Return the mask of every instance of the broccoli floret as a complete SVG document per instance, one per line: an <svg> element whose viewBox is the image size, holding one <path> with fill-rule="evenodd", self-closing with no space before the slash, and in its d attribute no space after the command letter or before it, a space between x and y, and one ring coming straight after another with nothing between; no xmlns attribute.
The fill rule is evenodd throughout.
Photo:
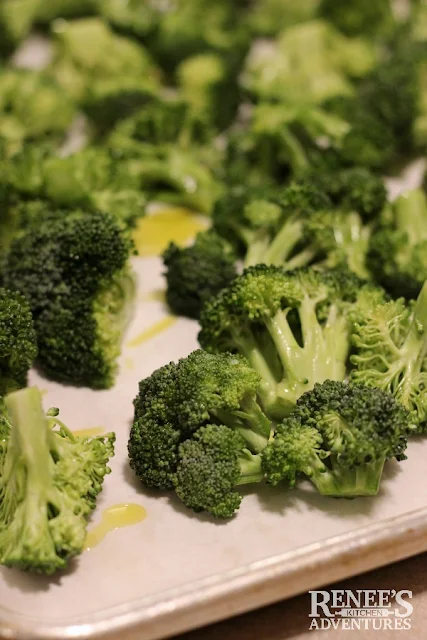
<svg viewBox="0 0 427 640"><path fill-rule="evenodd" d="M18 293L0 287L0 397L8 393L25 386L27 381L27 374L37 355L37 349L36 338L31 311L27 301Z"/></svg>
<svg viewBox="0 0 427 640"><path fill-rule="evenodd" d="M355 351L351 358L354 368L351 373L352 380L389 392L410 411L415 422L424 428L427 421L427 286L425 283L416 302L408 305L402 299L377 305L367 313L358 314L354 326L353 342Z"/></svg>
<svg viewBox="0 0 427 640"><path fill-rule="evenodd" d="M167 302L174 313L192 318L198 318L203 304L210 298L215 295L237 275L236 264L236 256L231 245L213 230L198 233L193 246L182 248L172 242L163 254L163 259L166 270L165 274L167 285Z"/></svg>
<svg viewBox="0 0 427 640"><path fill-rule="evenodd" d="M371 236L368 254L368 265L375 277L392 295L413 298L417 296L424 282L427 278L427 200L425 195L421 190L417 189L401 195L393 204L379 227Z"/></svg>
<svg viewBox="0 0 427 640"><path fill-rule="evenodd" d="M40 4L39 0L3 0L0 4L0 54L9 55L28 34L35 16Z"/></svg>
<svg viewBox="0 0 427 640"><path fill-rule="evenodd" d="M272 485L285 479L290 486L294 486L298 477L302 474L308 477L322 495L341 497L371 496L377 494L385 461L390 458L405 459L406 439L414 430L408 411L389 394L379 389L372 389L365 386L327 380L302 396L298 401L295 411L279 425L274 440L262 453L262 467Z"/></svg>
<svg viewBox="0 0 427 640"><path fill-rule="evenodd" d="M119 354L122 337L131 315L135 293L135 280L129 264L129 255L133 244L114 217L107 214L75 211L56 218L49 219L31 227L14 241L8 254L4 270L4 285L27 296L33 313L39 348L39 363L47 374L58 380L100 388L108 388L113 384L117 368L116 360Z"/></svg>
<svg viewBox="0 0 427 640"><path fill-rule="evenodd" d="M245 266L249 266L261 263L281 265L289 269L308 264L312 259L312 254L300 249L299 244L303 239L304 220L316 211L323 211L331 208L332 204L328 196L311 181L294 181L282 190L272 190L257 188L248 189L237 187L230 189L228 193L216 203L213 214L214 229L225 238L230 239L237 251L244 259Z"/></svg>
<svg viewBox="0 0 427 640"><path fill-rule="evenodd" d="M55 55L49 72L72 98L88 112L96 128L102 131L107 130L118 120L127 116L147 102L153 94L157 92L159 84L159 73L150 56L143 46L129 39L116 35L102 19L95 17L75 20L54 22L53 27L55 38ZM86 46L89 41L91 46Z"/></svg>
<svg viewBox="0 0 427 640"><path fill-rule="evenodd" d="M62 89L42 72L25 70L6 69L0 71L0 111L2 122L0 126L0 136L10 141L12 148L19 149L24 140L28 139L43 138L49 135L63 135L71 123L75 113L75 106Z"/></svg>
<svg viewBox="0 0 427 640"><path fill-rule="evenodd" d="M114 433L92 438L76 438L56 417L58 410L50 410L46 416L43 411L40 391L35 387L11 393L5 400L10 432L9 437L0 444L0 564L38 573L51 574L65 567L72 558L83 551L88 517L96 505L96 498L102 488L104 476L111 471L107 465L109 459L114 453Z"/></svg>
<svg viewBox="0 0 427 640"><path fill-rule="evenodd" d="M242 81L244 88L259 99L280 101L285 104L306 105L320 105L326 100L335 96L348 96L354 93L352 78L361 78L371 71L376 63L376 54L374 45L361 38L348 38L339 32L330 24L322 20L312 20L283 30L274 42L254 47L247 58Z"/></svg>
<svg viewBox="0 0 427 640"><path fill-rule="evenodd" d="M291 411L300 395L325 379L344 380L350 340L346 300L350 301L356 298L361 285L360 280L342 271L320 273L308 268L288 272L283 268L258 265L247 269L213 299L206 304L201 315L201 329L199 340L202 347L212 352L236 351L246 356L262 380L259 393L264 409L274 417L282 417Z"/></svg>
<svg viewBox="0 0 427 640"><path fill-rule="evenodd" d="M319 10L319 14L348 36L387 36L393 28L394 24L394 19L391 6L389 0L348 0L344 3L331 0L321 0Z"/></svg>
<svg viewBox="0 0 427 640"><path fill-rule="evenodd" d="M81 207L92 210L100 210L114 215L130 227L134 226L137 220L145 214L147 204L145 195L139 190L140 182L137 176L132 175L127 163L116 158L114 154L103 148L93 147L89 147L68 157L50 157L44 162L42 171L43 177L43 194L57 206L62 207Z"/></svg>
<svg viewBox="0 0 427 640"><path fill-rule="evenodd" d="M175 364L171 363L154 372L150 377L140 383L139 393L134 402L135 416L128 445L130 465L139 479L147 486L159 489L169 489L174 487L174 479L179 457L179 445L201 427L215 420L240 434L249 449L256 453L266 446L270 436L272 426L258 404L256 398L260 378L243 357L228 354L212 355L199 350Z"/></svg>
<svg viewBox="0 0 427 640"><path fill-rule="evenodd" d="M223 425L211 424L198 430L191 439L181 444L179 448L179 461L174 482L175 489L178 496L186 506L197 512L206 511L218 518L231 518L240 505L242 497L236 490L237 486L262 481L261 456L252 454L246 447L245 441L238 432L232 430Z"/></svg>

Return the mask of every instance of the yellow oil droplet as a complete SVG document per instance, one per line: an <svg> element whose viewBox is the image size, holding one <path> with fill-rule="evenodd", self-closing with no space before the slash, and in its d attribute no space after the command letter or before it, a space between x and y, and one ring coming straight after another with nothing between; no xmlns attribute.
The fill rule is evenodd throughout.
<svg viewBox="0 0 427 640"><path fill-rule="evenodd" d="M141 256L151 256L161 254L168 245L172 241L181 246L186 244L200 231L207 228L208 223L187 209L182 208L168 207L145 217L139 220L133 236L137 250Z"/></svg>
<svg viewBox="0 0 427 640"><path fill-rule="evenodd" d="M103 511L101 522L88 532L85 542L85 549L89 550L98 545L110 531L120 528L137 524L145 519L147 514L145 509L141 505L124 503L111 506Z"/></svg>
<svg viewBox="0 0 427 640"><path fill-rule="evenodd" d="M165 303L166 301L166 292L163 290L159 289L151 292L144 296L142 298L143 301L149 301Z"/></svg>
<svg viewBox="0 0 427 640"><path fill-rule="evenodd" d="M95 427L84 429L73 431L73 435L82 438L93 437L101 435L105 433L105 431L104 427L98 426L96 427Z"/></svg>
<svg viewBox="0 0 427 640"><path fill-rule="evenodd" d="M169 328L171 326L176 322L176 317L170 316L161 320L150 327L137 336L129 342L126 346L131 348L139 346L150 339Z"/></svg>

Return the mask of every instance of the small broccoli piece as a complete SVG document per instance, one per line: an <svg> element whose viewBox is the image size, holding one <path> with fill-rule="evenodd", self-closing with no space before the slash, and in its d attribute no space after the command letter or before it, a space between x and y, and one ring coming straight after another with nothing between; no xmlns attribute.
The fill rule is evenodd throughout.
<svg viewBox="0 0 427 640"><path fill-rule="evenodd" d="M272 485L284 480L292 487L301 474L308 477L322 495L341 497L373 496L377 494L385 461L391 458L403 459L408 437L414 430L408 411L389 394L379 389L372 389L365 386L327 380L299 398L295 411L279 425L273 442L262 453L262 468Z"/></svg>
<svg viewBox="0 0 427 640"><path fill-rule="evenodd" d="M300 23L310 20L316 16L318 0L302 0L296 3L291 0L262 0L251 4L248 19L249 25L254 34L261 36L274 36L285 28Z"/></svg>
<svg viewBox="0 0 427 640"><path fill-rule="evenodd" d="M114 154L103 148L93 147L88 147L67 157L50 157L44 162L42 170L43 180L43 193L55 206L72 208L81 206L89 210L100 210L114 215L128 226L133 227L137 220L145 214L146 206L146 197L140 190L140 179L132 174L126 161L119 161Z"/></svg>
<svg viewBox="0 0 427 640"><path fill-rule="evenodd" d="M190 440L183 442L179 448L179 461L174 482L175 489L178 496L186 506L197 512L205 511L218 518L231 518L240 505L242 497L236 490L238 486L261 481L263 477L261 469L261 459L259 455L254 455L246 448L245 441L238 432L232 430L223 425L211 424L199 429Z"/></svg>
<svg viewBox="0 0 427 640"><path fill-rule="evenodd" d="M67 93L87 111L97 129L104 131L112 127L117 120L128 116L146 102L157 92L159 84L159 73L147 51L139 44L129 39L116 35L102 19L94 17L55 23L53 25L56 49L50 72ZM91 46L86 46L89 41ZM107 50L109 55L104 55Z"/></svg>
<svg viewBox="0 0 427 640"><path fill-rule="evenodd" d="M417 296L427 277L427 200L425 195L421 190L417 189L401 195L391 206L389 215L385 216L383 221L371 237L368 254L368 266L375 277L392 295L413 298Z"/></svg>
<svg viewBox="0 0 427 640"><path fill-rule="evenodd" d="M240 435L248 448L256 453L266 446L270 436L272 425L258 405L256 396L260 379L258 375L242 357L228 354L212 355L199 350L175 364L171 363L158 370L140 383L138 395L134 402L135 414L128 445L130 465L139 479L147 486L159 489L172 489L179 457L179 445L201 427L214 421L218 421Z"/></svg>
<svg viewBox="0 0 427 640"><path fill-rule="evenodd" d="M330 24L322 20L311 20L285 29L278 35L277 39L266 46L262 44L254 47L247 58L242 79L243 87L259 99L279 101L285 104L304 105L320 105L328 99L337 96L350 96L354 94L353 79L363 77L372 70L376 63L376 54L374 45L361 38L348 38L339 32Z"/></svg>
<svg viewBox="0 0 427 640"><path fill-rule="evenodd" d="M49 575L65 567L72 558L83 551L87 525L87 518L96 506L96 498L102 488L104 477L109 471L108 460L114 453L114 433L92 438L77 438L56 418L57 410L44 414L39 390L33 387L12 393L4 399L10 431L8 439L0 443L0 563L7 566Z"/></svg>
<svg viewBox="0 0 427 640"><path fill-rule="evenodd" d="M367 313L359 313L355 320L352 339L355 349L351 359L354 368L351 373L352 380L365 384L371 387L377 387L390 393L411 412L414 421L424 429L427 421L427 285L425 283L416 302L408 305L401 299L377 305Z"/></svg>
<svg viewBox="0 0 427 640"><path fill-rule="evenodd" d="M24 297L15 292L0 288L0 397L8 393L25 386L27 381L27 374L37 355L36 337L30 308Z"/></svg>
<svg viewBox="0 0 427 640"><path fill-rule="evenodd" d="M131 316L135 294L135 280L129 264L129 257L132 247L131 241L113 216L106 214L74 211L59 217L54 217L31 227L15 239L8 254L4 270L4 283L10 288L18 291L27 297L33 313L39 348L39 362L45 372L57 380L99 388L108 388L113 384L117 368L116 360L119 354L123 334Z"/></svg>
<svg viewBox="0 0 427 640"><path fill-rule="evenodd" d="M202 53L186 59L179 65L176 71L178 87L182 95L194 109L195 113L199 113L201 117L205 118L220 130L225 129L235 118L240 98L238 86L233 70L228 67L225 60L219 54L209 53Z"/></svg>
<svg viewBox="0 0 427 640"><path fill-rule="evenodd" d="M174 313L192 318L198 318L204 302L215 295L237 275L236 264L236 256L231 245L214 231L210 230L198 234L193 245L184 248L178 247L175 243L171 243L162 256L166 270L165 274L167 285L167 302Z"/></svg>
<svg viewBox="0 0 427 640"><path fill-rule="evenodd" d="M259 394L264 409L270 415L281 418L291 411L300 395L325 379L344 380L350 341L350 329L348 315L348 304L356 299L361 285L360 280L341 270L321 273L309 268L288 272L282 268L263 265L248 268L214 298L206 303L201 315L201 329L199 340L202 347L212 352L237 351L246 357L262 379Z"/></svg>
<svg viewBox="0 0 427 640"><path fill-rule="evenodd" d="M322 173L315 170L309 170L306 179L312 181L321 190L331 198L333 204L342 209L357 212L365 222L377 218L385 206L387 199L387 194L383 179L366 168L357 167Z"/></svg>
<svg viewBox="0 0 427 640"><path fill-rule="evenodd" d="M9 55L28 34L40 3L39 0L3 0L0 4L0 54Z"/></svg>
<svg viewBox="0 0 427 640"><path fill-rule="evenodd" d="M6 69L0 71L0 112L2 119L2 124L0 128L0 135L11 142L13 148L19 149L25 139L44 138L49 135L56 136L64 134L70 125L75 114L75 106L62 89L42 72L25 70Z"/></svg>
<svg viewBox="0 0 427 640"><path fill-rule="evenodd" d="M261 263L279 265L290 269L308 264L313 258L312 253L298 247L304 236L303 230L306 218L311 216L316 211L326 211L333 206L328 196L311 181L294 181L281 190L236 187L231 189L225 196L217 201L213 214L214 229L225 238L230 239L237 251L244 259L245 267Z"/></svg>
<svg viewBox="0 0 427 640"><path fill-rule="evenodd" d="M321 0L319 10L320 15L341 31L348 36L387 36L392 30L394 26L394 19L391 5L389 0L348 0L344 3L338 3L333 0Z"/></svg>

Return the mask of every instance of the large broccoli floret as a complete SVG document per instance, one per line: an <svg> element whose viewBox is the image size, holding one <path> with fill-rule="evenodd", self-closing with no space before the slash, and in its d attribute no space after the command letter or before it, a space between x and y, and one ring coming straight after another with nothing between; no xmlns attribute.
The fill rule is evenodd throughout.
<svg viewBox="0 0 427 640"><path fill-rule="evenodd" d="M34 225L14 241L5 264L4 277L5 285L26 295L32 309L39 347L39 361L45 372L56 379L106 389L113 384L117 368L116 360L120 352L122 336L130 318L135 291L135 280L129 264L131 242L114 217L99 213L86 213L77 211Z"/></svg>
<svg viewBox="0 0 427 640"><path fill-rule="evenodd" d="M102 488L104 476L111 471L107 465L109 459L114 453L114 433L92 438L77 438L56 418L58 410L50 410L46 416L42 407L40 391L35 387L11 393L5 400L9 432L8 438L0 443L0 564L38 573L51 574L65 567L72 558L82 552L86 535L87 518L96 506L96 498Z"/></svg>
<svg viewBox="0 0 427 640"><path fill-rule="evenodd" d="M36 357L37 353L36 337L30 307L24 297L15 292L0 288L0 397L26 385L28 372Z"/></svg>
<svg viewBox="0 0 427 640"><path fill-rule="evenodd" d="M265 447L269 439L272 426L258 405L256 397L260 380L258 375L242 357L229 354L211 355L199 350L175 364L171 363L154 372L150 377L140 383L139 393L134 403L135 416L128 445L130 465L140 480L149 487L160 489L172 489L178 461L179 444L192 436L200 427L213 422L218 422L239 433L248 448L255 452Z"/></svg>
<svg viewBox="0 0 427 640"><path fill-rule="evenodd" d="M344 380L350 340L346 300L355 300L361 284L359 280L343 271L319 273L309 268L288 272L283 268L258 265L248 269L204 306L201 316L201 331L198 338L202 347L212 352L236 351L246 356L262 379L259 394L265 410L274 416L282 417L291 411L300 395L325 379Z"/></svg>
<svg viewBox="0 0 427 640"><path fill-rule="evenodd" d="M237 275L236 264L236 255L231 245L214 231L210 230L198 234L193 245L183 248L171 243L162 256L166 270L165 274L167 285L167 301L172 311L177 314L197 319L204 303L226 286Z"/></svg>
<svg viewBox="0 0 427 640"><path fill-rule="evenodd" d="M427 200L425 194L420 190L416 189L399 197L387 211L381 224L371 237L368 255L368 265L378 281L391 293L396 296L404 296L408 298L416 298L424 282L427 278Z"/></svg>
<svg viewBox="0 0 427 640"><path fill-rule="evenodd" d="M351 374L352 380L389 392L400 402L411 411L414 421L424 428L427 422L427 285L425 283L416 302L406 305L403 299L376 305L368 314L358 314L355 322L353 340L355 351L351 358L354 368Z"/></svg>
<svg viewBox="0 0 427 640"><path fill-rule="evenodd" d="M290 486L294 486L298 477L303 474L309 478L322 495L341 497L371 496L377 494L385 461L390 458L405 459L406 439L414 430L408 411L389 394L379 389L372 389L365 386L327 380L302 396L298 401L296 410L278 426L274 441L262 453L262 465L268 479L273 485L285 479Z"/></svg>
<svg viewBox="0 0 427 640"><path fill-rule="evenodd" d="M174 482L175 489L178 496L186 506L197 512L206 511L218 518L230 518L239 507L242 499L236 488L242 485L262 481L261 456L252 454L246 447L245 441L238 432L232 430L223 425L212 424L201 428L191 438L180 445L179 450L179 461Z"/></svg>

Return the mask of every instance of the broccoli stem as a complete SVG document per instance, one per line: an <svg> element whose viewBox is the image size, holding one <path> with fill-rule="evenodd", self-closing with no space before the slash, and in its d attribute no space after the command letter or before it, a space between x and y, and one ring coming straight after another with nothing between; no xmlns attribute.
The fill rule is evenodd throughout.
<svg viewBox="0 0 427 640"><path fill-rule="evenodd" d="M247 243L248 249L244 261L244 268L254 265L259 264L265 262L264 257L268 249L269 243L269 239L268 234L262 233L254 233L251 238Z"/></svg>
<svg viewBox="0 0 427 640"><path fill-rule="evenodd" d="M373 496L377 494L385 461L383 457L373 462L351 468L345 468L334 462L333 457L329 458L331 465L331 471L324 466L325 471L311 470L310 479L316 487L321 495L336 497L344 497L348 498L360 496Z"/></svg>
<svg viewBox="0 0 427 640"><path fill-rule="evenodd" d="M317 254L317 251L313 249L308 248L302 250L294 256L287 260L283 266L288 270L292 270L309 265L315 258Z"/></svg>
<svg viewBox="0 0 427 640"><path fill-rule="evenodd" d="M395 212L397 228L402 231L407 233L410 245L416 245L422 240L427 240L427 227L426 223L427 209L427 200L425 195L421 189L416 189L406 193L399 197L395 204Z"/></svg>
<svg viewBox="0 0 427 640"><path fill-rule="evenodd" d="M276 235L268 248L265 252L263 256L262 262L268 265L282 265L295 247L301 237L302 227L301 221L294 219L286 221L280 230Z"/></svg>
<svg viewBox="0 0 427 640"><path fill-rule="evenodd" d="M280 139L289 156L289 163L292 169L295 174L302 174L309 169L309 162L303 146L298 140L296 136L291 133L288 129L283 129L280 133Z"/></svg>
<svg viewBox="0 0 427 640"><path fill-rule="evenodd" d="M234 429L240 433L252 451L259 453L267 446L272 430L272 425L270 421L264 413L254 397L248 395L242 400L240 410L236 410L231 414L226 411L220 410L215 412L215 416L223 423L227 426Z"/></svg>
<svg viewBox="0 0 427 640"><path fill-rule="evenodd" d="M244 450L239 458L240 477L236 485L242 485L261 482L264 476L261 465L261 457L258 455L253 455L249 450Z"/></svg>

